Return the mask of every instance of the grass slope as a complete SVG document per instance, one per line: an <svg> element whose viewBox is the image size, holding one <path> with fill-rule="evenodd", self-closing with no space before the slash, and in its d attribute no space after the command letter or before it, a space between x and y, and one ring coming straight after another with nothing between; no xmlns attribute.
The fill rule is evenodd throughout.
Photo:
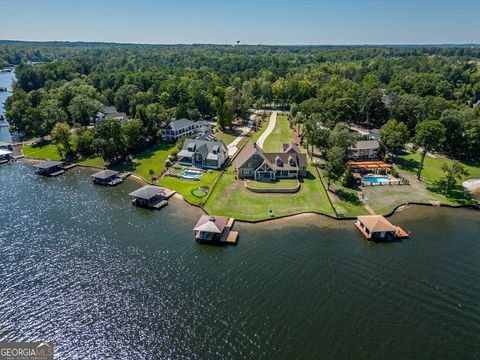
<svg viewBox="0 0 480 360"><path fill-rule="evenodd" d="M275 127L270 135L266 138L262 149L266 152L280 152L282 149L282 144L286 143L290 143L292 139L292 134L291 130L289 126L288 117L285 115L278 115L277 118Z"/></svg>
<svg viewBox="0 0 480 360"><path fill-rule="evenodd" d="M51 160L57 161L61 160L61 156L59 155L55 146L52 142L48 141L43 141L36 144L28 145L23 146L23 153L26 157L38 159Z"/></svg>
<svg viewBox="0 0 480 360"><path fill-rule="evenodd" d="M312 168L309 168L308 176L304 179L300 179L301 186L301 190L294 194L260 194L251 192L245 189L244 182L235 179L234 168L230 166L219 180L213 192L204 207L210 214L233 217L240 220L260 220L294 214L304 212L318 212L326 214L333 215L334 213L331 207L326 194L319 180L314 174ZM274 211L271 216L268 212L269 208Z"/></svg>

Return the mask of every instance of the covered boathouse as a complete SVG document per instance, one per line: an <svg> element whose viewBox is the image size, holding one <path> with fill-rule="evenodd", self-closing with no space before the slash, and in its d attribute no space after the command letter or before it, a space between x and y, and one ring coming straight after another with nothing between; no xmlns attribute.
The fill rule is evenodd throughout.
<svg viewBox="0 0 480 360"><path fill-rule="evenodd" d="M96 173L92 175L91 174L92 180L92 181L96 184L108 186L114 186L122 182L122 178L120 176L118 171L110 170L107 169Z"/></svg>
<svg viewBox="0 0 480 360"><path fill-rule="evenodd" d="M167 194L165 188L151 185L147 185L129 194L132 200L132 204L137 206L146 208L151 209L160 209L168 204L167 200Z"/></svg>
<svg viewBox="0 0 480 360"><path fill-rule="evenodd" d="M35 165L36 170L37 174L52 177L60 175L64 173L65 173L65 169L63 167L63 162L57 161L44 161L40 163Z"/></svg>
<svg viewBox="0 0 480 360"><path fill-rule="evenodd" d="M206 215L202 215L198 221L194 228L195 239L200 242L217 243L235 244L238 238L238 231L232 231L234 220L233 218L229 218Z"/></svg>
<svg viewBox="0 0 480 360"><path fill-rule="evenodd" d="M10 161L12 158L12 151L4 149L0 149L0 164L6 163Z"/></svg>
<svg viewBox="0 0 480 360"><path fill-rule="evenodd" d="M379 241L385 241L403 238L408 238L410 235L398 226L391 224L387 219L382 216L378 215L367 215L365 216L358 216L355 224L356 226L368 240Z"/></svg>

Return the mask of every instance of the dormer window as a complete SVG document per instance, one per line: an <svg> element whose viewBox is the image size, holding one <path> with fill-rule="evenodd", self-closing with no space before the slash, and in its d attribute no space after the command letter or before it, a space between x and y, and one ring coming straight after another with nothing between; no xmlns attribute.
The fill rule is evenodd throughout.
<svg viewBox="0 0 480 360"><path fill-rule="evenodd" d="M289 165L291 166L295 166L296 164L296 163L293 157L289 156Z"/></svg>
<svg viewBox="0 0 480 360"><path fill-rule="evenodd" d="M283 163L280 157L276 156L278 157L275 158L277 166L282 166L283 164Z"/></svg>

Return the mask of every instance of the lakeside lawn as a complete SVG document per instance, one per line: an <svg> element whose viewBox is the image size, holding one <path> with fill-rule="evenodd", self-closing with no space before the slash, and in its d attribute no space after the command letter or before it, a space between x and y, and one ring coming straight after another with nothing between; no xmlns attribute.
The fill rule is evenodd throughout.
<svg viewBox="0 0 480 360"><path fill-rule="evenodd" d="M330 189L329 194L333 205L336 211L337 215L346 217L362 215L368 215L369 213L362 204L358 197L357 193L354 189L350 189L342 186L340 182L335 182L330 184ZM325 176L325 172L320 168L319 171L322 177L323 182L327 187L327 180Z"/></svg>
<svg viewBox="0 0 480 360"><path fill-rule="evenodd" d="M43 141L33 145L25 145L22 150L24 155L29 158L39 159L46 160L53 160L58 161L62 160L61 156L59 155L55 146L51 141ZM105 161L100 157L91 157L83 159L75 163L81 165L88 166L92 166L102 168L106 165Z"/></svg>
<svg viewBox="0 0 480 360"><path fill-rule="evenodd" d="M480 177L480 164L460 161L465 168L469 171L470 175L461 180L457 180L456 185L445 195L442 180L445 174L441 168L444 163L451 164L454 160L448 159L439 155L435 155L435 158L427 155L425 159L424 166L422 173L422 179L426 182L419 182L415 176L420 160L420 155L418 152L399 156L395 159L395 164L409 176L410 184L418 182L424 185L432 197L441 202L446 204L455 205L468 204L475 203L475 200L469 197L465 194L461 184L465 179L476 178Z"/></svg>
<svg viewBox="0 0 480 360"><path fill-rule="evenodd" d="M246 184L249 188L256 189L292 189L297 188L298 182L299 184L298 180L294 179L281 179L283 180L278 180L269 182L263 181L248 180L247 179Z"/></svg>
<svg viewBox="0 0 480 360"><path fill-rule="evenodd" d="M208 186L211 190L215 181L222 172L217 170L212 170L209 172L203 173L201 177L198 181L194 180L190 180L167 176L161 178L157 185L173 190L177 191L184 199L193 204L198 205L202 205L208 197L202 197L200 198L191 193L200 187Z"/></svg>
<svg viewBox="0 0 480 360"><path fill-rule="evenodd" d="M283 143L290 143L292 140L292 132L289 126L288 117L285 115L277 115L276 125L271 134L267 136L263 145L263 150L266 152L281 152ZM267 118L265 123L268 123Z"/></svg>
<svg viewBox="0 0 480 360"><path fill-rule="evenodd" d="M116 166L115 169L119 171L128 171L138 175L148 181L151 180L150 170L153 170L155 175L161 172L165 167L165 162L170 154L176 147L176 143L163 142L150 148L136 156L133 161Z"/></svg>
<svg viewBox="0 0 480 360"><path fill-rule="evenodd" d="M24 155L29 158L58 161L62 160L61 156L59 155L55 146L51 141L42 141L35 144L25 145L22 150Z"/></svg>
<svg viewBox="0 0 480 360"><path fill-rule="evenodd" d="M315 176L313 168L309 167L307 178L300 179L301 189L299 192L292 194L274 194L270 193L266 194L254 193L246 189L242 180L236 180L233 166L230 166L220 178L216 186L205 205L205 209L211 214L215 215L233 217L239 220L260 220L295 214L305 212L317 212L334 216L334 212L329 202L326 194L318 178ZM267 213L270 209L274 212L271 214Z"/></svg>

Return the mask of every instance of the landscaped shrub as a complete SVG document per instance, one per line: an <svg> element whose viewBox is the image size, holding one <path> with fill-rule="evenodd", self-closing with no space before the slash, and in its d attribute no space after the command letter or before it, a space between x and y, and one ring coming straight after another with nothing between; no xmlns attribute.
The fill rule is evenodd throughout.
<svg viewBox="0 0 480 360"><path fill-rule="evenodd" d="M354 187L356 182L354 177L352 168L349 165L342 177L342 185L345 187L349 188L353 188Z"/></svg>
<svg viewBox="0 0 480 360"><path fill-rule="evenodd" d="M168 158L165 162L165 166L167 167L171 167L172 163Z"/></svg>
<svg viewBox="0 0 480 360"><path fill-rule="evenodd" d="M391 173L393 177L394 177L398 178L400 175L397 169L395 168L397 167L392 167Z"/></svg>

